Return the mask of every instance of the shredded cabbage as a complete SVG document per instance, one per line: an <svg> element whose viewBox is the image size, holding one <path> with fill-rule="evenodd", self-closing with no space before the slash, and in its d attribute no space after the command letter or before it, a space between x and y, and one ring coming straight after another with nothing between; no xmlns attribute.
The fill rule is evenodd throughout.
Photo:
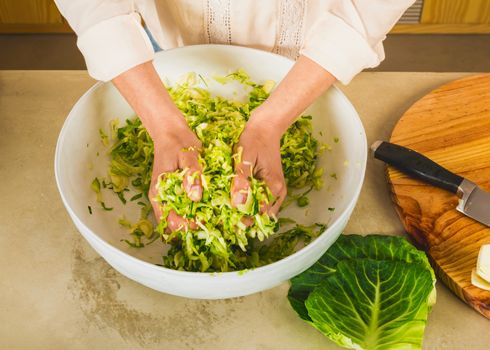
<svg viewBox="0 0 490 350"><path fill-rule="evenodd" d="M252 268L272 262L292 253L300 240L306 244L325 229L325 225L315 225L308 227L298 225L282 233L277 233L280 225L276 218L260 212L260 206L275 199L264 182L254 177L249 178L251 184L247 203L237 208L231 207L230 190L234 173L233 164L240 155L234 153L233 149L252 111L268 97L274 83L270 80L260 84L254 83L242 69L224 77L214 78L222 84L237 80L249 88L248 102L238 102L211 95L207 89L197 86L196 74L190 73L183 82L167 89L170 95L203 145L199 160L203 170L202 175L203 192L202 201L192 202L184 192L182 184L186 168L162 175L157 186L157 200L161 205L163 215L160 223L153 229L147 219L151 209L147 195L151 179L153 160L153 143L139 119L127 120L124 126L118 127L117 122L111 122L111 134L114 142L110 150L111 161L108 179L101 182L103 187L108 187L125 203L124 193L130 184L139 192L130 201L141 199L138 203L143 207L139 223L133 224L124 219L119 222L128 228L133 239L124 241L134 247L144 247L143 238L152 241L158 236L172 246L163 260L163 266L175 269L191 271L226 271ZM284 205L296 201L299 206L308 206L307 192L322 187L323 169L317 167L317 158L322 148L312 134L311 116L301 116L288 130L281 140L281 153L283 170L289 188L299 190L299 194L290 193ZM183 229L173 232L167 232L167 216L171 210L197 224L197 229ZM100 131L103 143L108 144L108 138L104 132ZM271 236L276 238L267 244L259 244Z"/></svg>

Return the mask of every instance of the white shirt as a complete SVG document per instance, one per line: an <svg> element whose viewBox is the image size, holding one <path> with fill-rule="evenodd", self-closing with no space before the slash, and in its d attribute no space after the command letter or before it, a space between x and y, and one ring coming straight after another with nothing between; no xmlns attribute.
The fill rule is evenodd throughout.
<svg viewBox="0 0 490 350"><path fill-rule="evenodd" d="M346 85L360 70L377 66L384 58L382 42L388 32L414 0L56 0L58 7L78 36L77 44L85 59L89 73L95 79L108 81L134 66L152 60L154 53L151 43L141 24L141 17L162 50L194 44L214 43L238 45L256 48L277 53L295 59L301 54L316 62Z"/></svg>

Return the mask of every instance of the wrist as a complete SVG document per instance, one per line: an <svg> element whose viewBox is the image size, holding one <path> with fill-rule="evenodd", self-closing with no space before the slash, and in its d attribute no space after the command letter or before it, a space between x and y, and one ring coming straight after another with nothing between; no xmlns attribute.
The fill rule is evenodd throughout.
<svg viewBox="0 0 490 350"><path fill-rule="evenodd" d="M158 139L163 135L170 135L172 134L179 135L188 130L189 127L183 115L179 113L160 113L153 115L147 115L144 117L140 116L141 119L150 136L154 140Z"/></svg>
<svg viewBox="0 0 490 350"><path fill-rule="evenodd" d="M290 124L286 118L281 118L281 114L277 113L270 113L266 111L260 110L259 106L252 114L246 126L251 129L266 132L270 137L280 139L287 130L289 128Z"/></svg>

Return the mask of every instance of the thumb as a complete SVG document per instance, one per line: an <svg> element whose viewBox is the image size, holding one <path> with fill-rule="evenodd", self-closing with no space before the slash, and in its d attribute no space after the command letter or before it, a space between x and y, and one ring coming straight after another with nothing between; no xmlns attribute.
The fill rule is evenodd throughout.
<svg viewBox="0 0 490 350"><path fill-rule="evenodd" d="M198 152L194 150L182 150L181 153L181 169L187 169L184 175L183 183L184 189L189 197L192 201L197 202L201 200L203 191L202 187L201 178L201 167L198 161Z"/></svg>
<svg viewBox="0 0 490 350"><path fill-rule="evenodd" d="M232 205L235 206L245 204L247 200L247 196L250 185L248 179L245 175L241 174L236 174L232 181L231 188L231 197Z"/></svg>
<svg viewBox="0 0 490 350"><path fill-rule="evenodd" d="M243 204L247 201L247 196L250 185L248 178L252 175L252 163L247 161L241 161L235 165L235 170L236 174L232 181L231 188L231 197L232 205L235 206Z"/></svg>

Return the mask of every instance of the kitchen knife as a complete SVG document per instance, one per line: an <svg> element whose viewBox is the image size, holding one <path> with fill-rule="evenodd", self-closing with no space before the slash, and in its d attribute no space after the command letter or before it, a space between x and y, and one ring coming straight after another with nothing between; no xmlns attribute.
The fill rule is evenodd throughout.
<svg viewBox="0 0 490 350"><path fill-rule="evenodd" d="M474 183L460 176L453 173L421 154L413 150L392 143L381 141L376 141L371 147L375 158L381 160L390 165L411 176L451 192L457 195L459 199L459 203L456 209L462 213L476 220L485 225L490 226L490 193L481 189Z"/></svg>

